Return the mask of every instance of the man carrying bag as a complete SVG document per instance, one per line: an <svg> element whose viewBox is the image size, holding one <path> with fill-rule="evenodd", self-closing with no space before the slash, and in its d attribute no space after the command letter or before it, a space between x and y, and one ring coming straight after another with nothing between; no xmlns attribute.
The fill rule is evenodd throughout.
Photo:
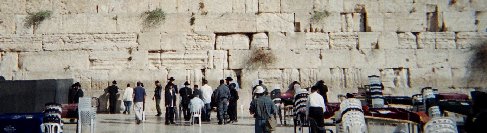
<svg viewBox="0 0 487 133"><path fill-rule="evenodd" d="M271 117L275 114L277 108L270 98L270 97L264 95L264 88L260 86L257 86L254 92L256 97L256 98L252 100L251 104L249 109L251 114L253 114L253 115L255 119L255 133L269 133L275 131L276 125L277 125L276 120L276 119Z"/></svg>

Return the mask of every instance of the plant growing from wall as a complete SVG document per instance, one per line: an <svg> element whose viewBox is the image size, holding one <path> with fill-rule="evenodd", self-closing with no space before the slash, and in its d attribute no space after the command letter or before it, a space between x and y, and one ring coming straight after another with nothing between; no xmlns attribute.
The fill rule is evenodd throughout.
<svg viewBox="0 0 487 133"><path fill-rule="evenodd" d="M163 9L158 8L156 9L151 11L147 11L142 14L142 17L145 17L143 22L144 26L148 28L149 27L154 27L158 25L165 20L166 15L164 11L161 10Z"/></svg>
<svg viewBox="0 0 487 133"><path fill-rule="evenodd" d="M271 51L267 51L263 49L259 48L260 49L256 49L252 50L252 52L250 56L250 59L248 60L248 64L250 68L253 68L266 67L266 66L274 64L276 61L276 57Z"/></svg>
<svg viewBox="0 0 487 133"><path fill-rule="evenodd" d="M330 14L328 11L325 10L321 12L319 11L315 11L311 18L311 22L315 23L319 22L324 18L328 17Z"/></svg>
<svg viewBox="0 0 487 133"><path fill-rule="evenodd" d="M24 26L26 27L30 27L33 26L34 28L35 29L40 23L46 19L50 18L52 14L52 11L51 11L43 10L45 11L41 11L34 13L28 13L30 14L26 17Z"/></svg>

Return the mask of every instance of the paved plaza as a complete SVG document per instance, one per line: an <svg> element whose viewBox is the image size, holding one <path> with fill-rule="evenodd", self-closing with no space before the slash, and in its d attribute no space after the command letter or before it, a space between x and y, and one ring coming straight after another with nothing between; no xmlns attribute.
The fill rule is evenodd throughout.
<svg viewBox="0 0 487 133"><path fill-rule="evenodd" d="M147 120L139 125L135 123L135 115L113 114L97 114L96 123L96 127L95 131L98 133L218 133L250 133L254 132L254 119L250 118L240 118L238 122L230 124L222 125L218 125L216 119L212 118L211 123L203 122L201 128L197 125L188 125L190 124L181 125L177 122L178 125L164 125L164 118L151 115L147 115ZM281 126L277 128L276 133L293 133L293 127L291 126L283 127ZM76 124L65 124L64 127L66 133L72 133L76 132ZM212 117L216 116L212 114Z"/></svg>

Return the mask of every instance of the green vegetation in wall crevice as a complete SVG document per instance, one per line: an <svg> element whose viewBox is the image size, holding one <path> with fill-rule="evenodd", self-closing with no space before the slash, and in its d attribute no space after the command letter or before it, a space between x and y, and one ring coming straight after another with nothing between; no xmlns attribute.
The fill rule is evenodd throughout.
<svg viewBox="0 0 487 133"><path fill-rule="evenodd" d="M51 17L52 13L52 11L44 10L45 11L41 11L34 13L28 13L30 14L26 17L24 26L26 27L30 27L33 26L34 30L40 23L41 25L41 22Z"/></svg>
<svg viewBox="0 0 487 133"><path fill-rule="evenodd" d="M331 13L325 10L321 12L319 11L315 11L311 18L311 22L313 23L317 23L321 21L323 19L329 16L330 14Z"/></svg>
<svg viewBox="0 0 487 133"><path fill-rule="evenodd" d="M142 17L144 17L143 26L146 28L156 27L162 23L165 19L166 17L166 13L159 8L156 9L151 11L147 11L142 14Z"/></svg>

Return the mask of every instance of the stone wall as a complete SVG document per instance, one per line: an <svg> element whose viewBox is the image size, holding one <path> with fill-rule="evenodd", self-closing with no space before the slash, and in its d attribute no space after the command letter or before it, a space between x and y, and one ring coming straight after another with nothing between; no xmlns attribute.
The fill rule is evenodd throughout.
<svg viewBox="0 0 487 133"><path fill-rule="evenodd" d="M465 91L465 89L448 89L484 86L485 84L469 84L469 61L477 46L487 43L487 2L482 0L232 0L76 0L3 0L0 5L0 74L9 80L49 79L72 78L81 83L89 96L104 97L103 91L113 79L119 81L119 87L124 88L126 83L144 82L151 97L155 80L162 80L165 85L167 77L175 77L178 85L187 80L194 84L201 84L202 77L208 79L211 86L216 87L218 80L228 76L236 77L241 84L241 104L247 106L249 102L251 81L262 78L268 86L284 88L293 81L299 81L308 87L318 80L323 80L330 86L329 99L335 102L336 94L356 91L355 88L367 84L367 75L380 75L386 87L386 93L401 95L411 95L423 87L428 86L451 91ZM262 48L276 55L276 61L262 68L250 68L249 60L253 49ZM143 27L141 13L160 8L167 14L165 20L156 27ZM54 15L35 27L25 27L24 22L29 13L34 13L42 10L52 10ZM318 13L325 14L316 19ZM148 109L154 111L153 106Z"/></svg>

